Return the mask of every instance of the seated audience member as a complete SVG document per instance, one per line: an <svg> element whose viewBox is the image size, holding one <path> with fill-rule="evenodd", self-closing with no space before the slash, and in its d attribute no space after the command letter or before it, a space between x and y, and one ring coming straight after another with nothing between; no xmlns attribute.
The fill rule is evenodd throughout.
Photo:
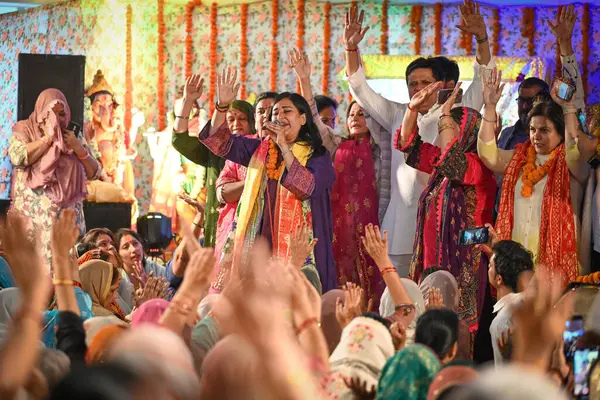
<svg viewBox="0 0 600 400"><path fill-rule="evenodd" d="M456 313L449 309L439 308L437 309L431 309L425 312L417 321L415 336L415 343L423 344L433 350L437 355L442 366L454 360L457 354L458 347L459 319Z"/></svg>
<svg viewBox="0 0 600 400"><path fill-rule="evenodd" d="M457 392L476 379L478 375L474 368L464 365L445 365L436 376L430 386L427 400L447 400L458 399Z"/></svg>
<svg viewBox="0 0 600 400"><path fill-rule="evenodd" d="M92 260L83 264L79 271L82 285L85 292L89 294L92 300L92 311L95 316L115 316L122 320L126 320L126 315L116 302L117 294L117 289L119 288L121 277L116 267L109 263L101 260Z"/></svg>
<svg viewBox="0 0 600 400"><path fill-rule="evenodd" d="M112 231L107 228L95 228L88 231L79 242L86 246L90 249L95 249L95 248L107 251L115 250L116 248L117 239L115 235Z"/></svg>
<svg viewBox="0 0 600 400"><path fill-rule="evenodd" d="M521 293L518 287L518 282L520 274L527 271L533 271L533 261L531 253L518 243L510 240L505 240L496 243L493 247L493 253L489 264L488 275L490 283L496 290L498 299L494 307L493 311L496 315L490 327L495 364L498 365L502 364L506 355L502 353L499 344L499 340L502 340L502 336L507 334L509 329L513 328L512 319L512 307L520 301L521 297Z"/></svg>
<svg viewBox="0 0 600 400"><path fill-rule="evenodd" d="M338 103L333 99L327 96L321 95L315 95L314 98L317 108L320 119L323 123L333 129L337 128L336 127L336 122Z"/></svg>

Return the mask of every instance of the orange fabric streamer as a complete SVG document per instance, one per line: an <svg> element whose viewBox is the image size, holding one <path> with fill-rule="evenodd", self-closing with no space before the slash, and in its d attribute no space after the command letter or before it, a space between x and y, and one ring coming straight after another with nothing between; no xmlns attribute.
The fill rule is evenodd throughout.
<svg viewBox="0 0 600 400"><path fill-rule="evenodd" d="M388 44L388 32L389 28L388 23L388 0L384 0L382 4L382 20L381 25L380 46L380 50L381 54L386 55L389 53Z"/></svg>
<svg viewBox="0 0 600 400"><path fill-rule="evenodd" d="M217 53L216 55L217 47L217 3L213 2L211 6L210 15L210 52L209 56L210 66L210 72L209 76L210 80L209 87L209 98L210 110L209 115L213 114L215 107L214 101L216 92L216 87Z"/></svg>
<svg viewBox="0 0 600 400"><path fill-rule="evenodd" d="M158 127L161 132L166 126L166 114L165 101L164 97L165 93L164 83L165 83L164 67L166 59L165 52L165 32L166 32L164 20L164 0L157 0L158 7L157 12L158 34L157 49L158 57L157 74L158 80L157 84L158 118Z"/></svg>
<svg viewBox="0 0 600 400"><path fill-rule="evenodd" d="M247 25L248 9L248 4L244 2L241 6L241 21L240 28L241 32L240 49L240 71L241 93L241 98L246 100L247 96L247 74L248 52Z"/></svg>
<svg viewBox="0 0 600 400"><path fill-rule="evenodd" d="M493 12L492 33L492 54L495 56L499 56L500 50L500 39L501 25L501 21L498 8L494 8Z"/></svg>
<svg viewBox="0 0 600 400"><path fill-rule="evenodd" d="M522 36L528 40L528 55L531 57L535 56L535 8L529 7L524 9L523 14L521 26L521 30Z"/></svg>
<svg viewBox="0 0 600 400"><path fill-rule="evenodd" d="M185 5L186 13L185 11L186 25L185 52L184 56L185 60L185 76L186 78L192 75L193 57L193 41L192 37L193 27L193 21L192 17L193 13L195 7L199 7L203 2L200 0L191 0Z"/></svg>
<svg viewBox="0 0 600 400"><path fill-rule="evenodd" d="M127 4L126 11L126 50L125 73L125 86L124 109L124 122L126 134L125 135L125 145L128 150L130 147L130 143L129 130L131 126L132 114L133 93L132 72L132 6Z"/></svg>
<svg viewBox="0 0 600 400"><path fill-rule="evenodd" d="M420 55L421 51L421 40L422 30L421 25L423 6L419 5L413 5L411 9L410 21L411 27L410 32L415 35L415 39L414 46L416 55Z"/></svg>
<svg viewBox="0 0 600 400"><path fill-rule="evenodd" d="M270 78L270 91L277 91L277 76L278 52L278 46L277 41L279 12L278 7L278 0L271 0L272 27L271 30L272 35L271 46L271 55Z"/></svg>
<svg viewBox="0 0 600 400"><path fill-rule="evenodd" d="M298 0L297 7L297 16L298 20L297 33L297 39L296 46L302 54L304 51L304 46L305 24L305 0ZM300 94L300 84L298 80L296 83L296 92Z"/></svg>
<svg viewBox="0 0 600 400"><path fill-rule="evenodd" d="M435 31L434 46L434 51L436 55L440 55L442 52L442 8L443 8L442 4L438 2L439 3L435 3L434 10Z"/></svg>
<svg viewBox="0 0 600 400"><path fill-rule="evenodd" d="M331 24L330 20L331 8L331 3L327 2L324 8L324 27L323 50L323 72L322 87L322 91L324 95L328 95L329 84L330 64L330 46Z"/></svg>

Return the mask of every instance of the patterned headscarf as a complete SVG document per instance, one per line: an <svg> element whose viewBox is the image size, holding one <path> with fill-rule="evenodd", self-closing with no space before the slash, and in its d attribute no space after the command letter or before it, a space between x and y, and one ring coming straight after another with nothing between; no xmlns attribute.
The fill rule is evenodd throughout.
<svg viewBox="0 0 600 400"><path fill-rule="evenodd" d="M352 320L349 325L344 328L340 342L330 357L331 373L328 379L326 388L329 398L344 398L351 395L352 391L345 384L345 379L358 378L367 384L367 388L377 385L380 373L386 362L394 353L394 348L390 332L381 322L365 317L357 317Z"/></svg>
<svg viewBox="0 0 600 400"><path fill-rule="evenodd" d="M386 400L398 399L409 400L423 400L427 399L428 390L430 385L440 368L440 364L436 355L429 349L422 345L411 345L406 347L394 355L386 364L382 371L377 390L377 399Z"/></svg>

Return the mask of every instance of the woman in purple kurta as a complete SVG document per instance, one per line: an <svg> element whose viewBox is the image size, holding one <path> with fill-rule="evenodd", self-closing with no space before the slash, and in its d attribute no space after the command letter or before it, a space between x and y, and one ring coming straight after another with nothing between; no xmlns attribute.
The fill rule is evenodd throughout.
<svg viewBox="0 0 600 400"><path fill-rule="evenodd" d="M301 224L306 223L310 229L309 241L316 237L318 241L313 252L307 257L305 265L315 265L319 273L324 292L336 288L336 275L332 247L332 217L330 201L330 193L335 177L330 155L323 146L318 130L312 119L310 108L302 96L294 93L282 93L276 99L273 107L272 122L266 122L265 129L269 135L262 139L244 137L231 134L224 119L226 107L236 97L235 77L229 73L227 77L219 77L218 103L211 122L202 131L198 138L215 154L248 167L244 190L237 209L235 219L220 260L220 268L230 269L234 262L235 247L243 246L243 255L251 248L257 236L263 236L271 245L274 256L289 260L289 238ZM227 272L224 276L225 284L229 277Z"/></svg>

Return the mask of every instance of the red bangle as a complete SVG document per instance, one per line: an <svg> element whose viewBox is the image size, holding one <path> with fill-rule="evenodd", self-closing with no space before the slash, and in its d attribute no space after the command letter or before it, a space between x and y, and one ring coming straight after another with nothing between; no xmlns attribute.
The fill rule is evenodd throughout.
<svg viewBox="0 0 600 400"><path fill-rule="evenodd" d="M381 270L380 273L382 277L388 273L393 272L397 272L396 268L392 266L393 267L387 267Z"/></svg>
<svg viewBox="0 0 600 400"><path fill-rule="evenodd" d="M85 156L81 157L77 155L76 155L78 159L82 161L86 159L90 156L89 152L86 151L86 152Z"/></svg>
<svg viewBox="0 0 600 400"><path fill-rule="evenodd" d="M415 112L415 111L410 105L410 103L408 103L407 106L408 110L412 111L410 112Z"/></svg>
<svg viewBox="0 0 600 400"><path fill-rule="evenodd" d="M345 48L345 51L350 52L354 52L358 51L358 48L357 47L353 49Z"/></svg>
<svg viewBox="0 0 600 400"><path fill-rule="evenodd" d="M313 324L318 324L316 325L320 326L320 324L319 320L315 317L314 317L306 320L302 323L296 328L296 334L299 335L309 326Z"/></svg>

